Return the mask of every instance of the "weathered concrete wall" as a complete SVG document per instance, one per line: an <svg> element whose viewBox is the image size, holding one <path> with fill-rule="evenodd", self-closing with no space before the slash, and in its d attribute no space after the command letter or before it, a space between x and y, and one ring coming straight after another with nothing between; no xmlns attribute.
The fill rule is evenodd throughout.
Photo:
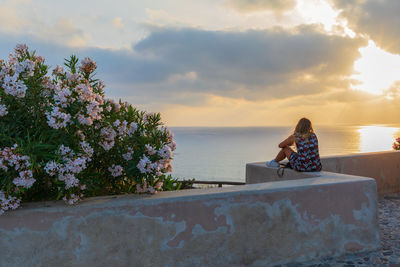
<svg viewBox="0 0 400 267"><path fill-rule="evenodd" d="M300 179L324 175L324 172L330 172L369 177L376 179L378 194L381 197L385 195L400 192L400 151L387 151L382 152L364 153L347 155L324 157L321 158L323 169L323 173L304 172L304 173L286 169L283 177L278 177L276 168L270 168L265 165L265 162L250 163L246 164L246 184L274 181Z"/></svg>
<svg viewBox="0 0 400 267"><path fill-rule="evenodd" d="M320 175L315 173L309 172L299 172L286 168L284 171L283 177L279 177L277 173L277 168L271 168L266 166L265 162L259 162L255 163L246 163L246 184L262 183L267 182L287 180L301 179L308 178L317 177Z"/></svg>
<svg viewBox="0 0 400 267"><path fill-rule="evenodd" d="M319 257L340 255L347 251L375 250L379 245L376 198L376 185L374 179L333 174L329 176L287 181L200 190L188 190L177 192L166 192L153 196L125 196L114 198L91 198L74 207L68 207L59 202L29 204L18 210L6 213L0 217L0 266L208 266L262 266L314 259Z"/></svg>
<svg viewBox="0 0 400 267"><path fill-rule="evenodd" d="M400 192L400 151L387 151L385 152L365 153L340 156L324 157L321 159L324 171L371 177L376 180L379 196L383 196L388 194Z"/></svg>

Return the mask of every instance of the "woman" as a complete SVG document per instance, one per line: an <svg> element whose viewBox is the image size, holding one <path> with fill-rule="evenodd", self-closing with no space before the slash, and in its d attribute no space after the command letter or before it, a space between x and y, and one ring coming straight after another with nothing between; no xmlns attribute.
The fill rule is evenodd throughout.
<svg viewBox="0 0 400 267"><path fill-rule="evenodd" d="M320 171L322 167L320 160L319 152L318 147L318 141L317 137L314 132L311 121L306 118L301 118L296 126L293 134L279 144L281 150L278 154L275 159L267 162L266 164L271 167L279 167L279 162L286 158L288 158L291 168L297 171ZM297 152L293 151L292 147L289 147L296 143Z"/></svg>

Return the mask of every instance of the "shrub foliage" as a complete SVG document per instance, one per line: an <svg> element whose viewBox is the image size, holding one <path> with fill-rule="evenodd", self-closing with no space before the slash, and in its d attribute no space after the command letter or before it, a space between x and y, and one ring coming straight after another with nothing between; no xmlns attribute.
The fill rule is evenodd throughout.
<svg viewBox="0 0 400 267"><path fill-rule="evenodd" d="M138 110L128 103L118 103L104 97L104 83L95 78L96 62L86 57L80 62L74 55L64 63L66 69L59 65L50 72L43 58L28 50L27 45L18 45L6 61L0 60L0 204L0 214L9 209L16 209L22 201L30 201L64 199L68 204L75 204L84 196L92 196L127 193L155 193L163 188L163 181L172 168L171 161L176 145L171 132L162 125L159 113L148 113Z"/></svg>

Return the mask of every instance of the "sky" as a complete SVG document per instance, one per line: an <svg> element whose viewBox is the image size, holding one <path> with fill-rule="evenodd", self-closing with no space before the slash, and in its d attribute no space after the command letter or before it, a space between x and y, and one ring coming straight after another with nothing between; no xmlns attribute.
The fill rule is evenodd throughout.
<svg viewBox="0 0 400 267"><path fill-rule="evenodd" d="M89 56L98 63L97 77L106 83L105 93L108 97L129 102L143 110L161 113L166 126L252 126L293 125L302 117L309 117L314 124L324 125L347 124L363 125L374 124L400 124L400 1L394 0L145 0L82 1L16 0L0 0L0 58L6 59L17 43L25 43L38 54L44 56L48 64L54 67L72 54L82 57Z"/></svg>

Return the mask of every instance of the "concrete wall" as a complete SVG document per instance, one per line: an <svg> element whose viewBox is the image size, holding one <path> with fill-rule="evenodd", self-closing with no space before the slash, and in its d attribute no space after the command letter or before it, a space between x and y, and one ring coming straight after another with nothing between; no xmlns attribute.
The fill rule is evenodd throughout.
<svg viewBox="0 0 400 267"><path fill-rule="evenodd" d="M383 152L365 153L325 157L322 157L321 160L324 172L331 172L345 174L368 177L375 178L377 185L378 195L381 197L390 194L400 192L400 151L387 151ZM285 169L285 173L283 177L278 177L276 168L269 168L265 166L265 162L258 162L256 163L250 163L246 164L246 183L259 183L272 181L300 179L318 176L320 176L320 173L306 172L297 172L289 169Z"/></svg>
<svg viewBox="0 0 400 267"><path fill-rule="evenodd" d="M93 198L85 201L77 206L69 207L60 202L26 204L21 209L6 213L0 217L0 266L229 266L262 266L314 259L319 257L340 255L348 251L375 250L379 245L375 180L368 178L332 174L321 177L221 188L160 193L154 196L128 196Z"/></svg>
<svg viewBox="0 0 400 267"><path fill-rule="evenodd" d="M400 151L387 151L385 152L365 153L340 156L324 157L321 159L324 171L371 177L376 180L379 196L400 192Z"/></svg>
<svg viewBox="0 0 400 267"><path fill-rule="evenodd" d="M245 174L246 184L262 183L269 182L287 180L291 180L308 178L317 177L321 175L319 173L307 172L298 172L288 168L284 168L284 173L282 177L278 177L277 168L271 168L266 166L265 162L259 162L255 163L246 163L246 172Z"/></svg>

